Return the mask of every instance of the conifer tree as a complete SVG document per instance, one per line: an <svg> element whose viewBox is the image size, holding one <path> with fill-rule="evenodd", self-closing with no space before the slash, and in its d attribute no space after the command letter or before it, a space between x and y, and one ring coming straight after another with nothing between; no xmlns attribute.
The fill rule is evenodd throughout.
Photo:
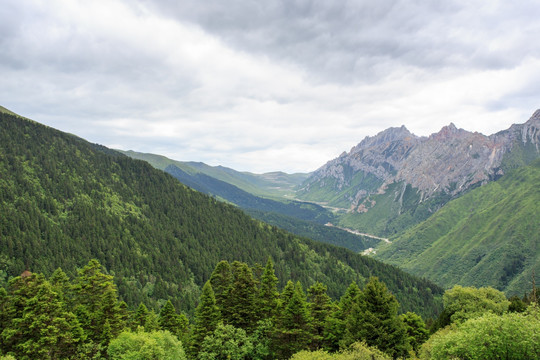
<svg viewBox="0 0 540 360"><path fill-rule="evenodd" d="M277 315L279 317L282 315L285 309L293 295L295 290L295 284L290 280L289 280L283 289L283 290L279 297Z"/></svg>
<svg viewBox="0 0 540 360"><path fill-rule="evenodd" d="M312 341L311 348L315 350L322 347L324 339L324 330L327 319L332 309L332 303L330 298L327 294L327 287L318 281L308 289L309 308L312 319Z"/></svg>
<svg viewBox="0 0 540 360"><path fill-rule="evenodd" d="M224 323L232 325L237 328L251 331L256 325L258 318L256 306L256 298L257 290L251 269L247 264L236 261L231 264L233 279L232 286L227 299L227 313L228 317L224 319Z"/></svg>
<svg viewBox="0 0 540 360"><path fill-rule="evenodd" d="M371 277L363 291L362 301L357 301L352 312L348 316L346 320L346 333L343 340L344 345L363 340L370 346L374 346L393 357L405 356L410 348L405 327L402 321L397 314L398 310L399 304L395 298L388 290L384 284L379 281L377 277Z"/></svg>
<svg viewBox="0 0 540 360"><path fill-rule="evenodd" d="M159 315L158 323L161 330L166 330L170 332L174 335L179 339L184 342L187 331L188 321L184 314L177 314L176 310L174 306L169 299L166 304L162 308Z"/></svg>
<svg viewBox="0 0 540 360"><path fill-rule="evenodd" d="M227 296L228 296L232 286L232 278L231 267L228 261L222 259L216 266L210 277L210 282L212 286L216 300L216 304L219 308L222 314L222 316L226 316L227 307L226 302Z"/></svg>
<svg viewBox="0 0 540 360"><path fill-rule="evenodd" d="M341 298L338 304L333 306L333 310L327 318L324 329L324 340L325 348L331 351L338 351L340 342L342 342L345 334L346 325L345 320L353 309L355 304L356 303L361 292L356 282L352 282L347 289L345 293Z"/></svg>
<svg viewBox="0 0 540 360"><path fill-rule="evenodd" d="M205 337L213 333L220 319L220 314L216 302L213 290L210 281L207 281L203 287L199 303L195 311L193 329L190 341L189 353L194 358L199 351L201 344Z"/></svg>
<svg viewBox="0 0 540 360"><path fill-rule="evenodd" d="M290 298L281 315L277 330L277 338L276 349L280 358L288 358L293 354L301 350L307 349L311 341L311 318L304 293L301 285L298 281Z"/></svg>
<svg viewBox="0 0 540 360"><path fill-rule="evenodd" d="M258 300L258 304L257 308L261 319L272 319L276 313L279 298L279 294L277 288L278 279L275 273L273 263L270 257L269 257L260 281Z"/></svg>
<svg viewBox="0 0 540 360"><path fill-rule="evenodd" d="M149 311L144 303L140 303L133 317L133 320L131 326L132 330L135 331L140 327L144 328L145 325L147 321Z"/></svg>
<svg viewBox="0 0 540 360"><path fill-rule="evenodd" d="M67 310L65 304L49 282L41 275L33 275L24 279L19 278L12 282L13 288L12 301L7 307L20 306L19 309L8 309L8 314L13 315L2 332L3 348L14 354L16 358L25 359L48 359L73 358L77 356L79 344L84 341L84 333L74 314Z"/></svg>
<svg viewBox="0 0 540 360"><path fill-rule="evenodd" d="M122 321L122 312L118 300L116 287L113 282L113 277L102 272L101 264L93 258L84 268L80 270L74 284L73 288L75 307L75 313L85 331L88 338L96 343L106 346L109 340L104 337L103 328L108 321L112 337L118 335L122 329L124 325Z"/></svg>

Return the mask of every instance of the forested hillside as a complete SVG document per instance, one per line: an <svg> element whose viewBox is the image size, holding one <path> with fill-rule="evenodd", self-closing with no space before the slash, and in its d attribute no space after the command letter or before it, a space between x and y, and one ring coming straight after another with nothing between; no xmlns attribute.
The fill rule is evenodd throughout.
<svg viewBox="0 0 540 360"><path fill-rule="evenodd" d="M510 171L499 180L473 190L469 193L449 203L426 221L406 232L392 243L379 251L376 257L397 265L418 276L425 276L443 286L450 287L456 284L471 286L491 286L505 292L509 295L516 294L521 295L530 289L533 274L540 275L540 159L530 165Z"/></svg>
<svg viewBox="0 0 540 360"><path fill-rule="evenodd" d="M294 188L302 183L309 175L308 173L301 173L289 174L282 172L272 172L260 174L256 174L248 172L243 172L222 166L211 166L202 162L190 161L179 161L171 159L161 155L136 152L131 150L127 151L118 150L122 153L132 158L146 161L157 169L164 170L171 165L180 169L190 175L195 176L199 174L208 176L213 178L235 186L244 191L257 196L280 199L294 195Z"/></svg>
<svg viewBox="0 0 540 360"><path fill-rule="evenodd" d="M299 280L307 287L318 281L327 285L329 295L335 298L341 295L353 280L363 285L370 276L378 276L397 297L404 311L412 310L425 316L431 316L439 310L441 289L432 283L411 276L395 268L356 254L351 251L298 237L250 218L234 207L187 188L171 176L153 168L145 162L134 160L109 149L10 114L2 113L0 119L0 266L3 282L27 269L50 274L59 266L71 277L91 258L97 258L115 277L121 299L133 306L142 302L155 308L170 298L176 307L191 312L195 307L202 285L209 277L215 264L221 260L239 260L252 265L264 263L269 256L275 260L276 273L280 279Z"/></svg>
<svg viewBox="0 0 540 360"><path fill-rule="evenodd" d="M380 241L374 239L353 234L337 228L324 226L326 224L333 221L335 217L330 211L318 205L311 203L287 200L277 201L256 196L235 186L202 173L189 174L175 165L169 165L164 170L186 185L196 190L234 204L241 208L251 216L297 235L331 244L345 247L356 252L360 252L368 248L376 246Z"/></svg>

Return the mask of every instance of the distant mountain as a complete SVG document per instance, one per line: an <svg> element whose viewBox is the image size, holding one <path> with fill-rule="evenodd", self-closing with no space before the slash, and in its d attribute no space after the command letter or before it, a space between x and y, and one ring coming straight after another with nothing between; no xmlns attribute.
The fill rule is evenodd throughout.
<svg viewBox="0 0 540 360"><path fill-rule="evenodd" d="M287 174L283 172L273 172L262 174L257 174L246 172L241 172L222 166L211 166L201 162L183 161L176 161L160 155L131 151L122 151L118 150L129 157L146 161L155 167L161 170L165 170L168 166L172 165L176 167L190 175L203 174L230 184L235 186L249 193L259 196L273 198L293 197L294 193L294 188L302 183L310 175L306 173Z"/></svg>
<svg viewBox="0 0 540 360"><path fill-rule="evenodd" d="M330 222L334 222L335 217L332 212L316 204L290 200L291 196L275 200L277 196L270 199L255 195L253 193L266 193L265 188L270 180L274 185L282 184L281 189L291 189L298 178L305 178L302 174L290 175L283 173L251 174L247 176L263 179L263 181L251 182L251 187L256 186L257 190L252 193L245 191L230 183L207 175L207 173L217 174L221 177L233 182L238 179L238 173L242 178L246 174L222 167L211 167L203 163L175 161L159 155L138 153L131 151L122 152L131 157L148 161L155 167L169 173L184 184L196 190L215 197L223 201L236 205L253 217L298 235L331 244L345 247L356 252L360 252L371 247L376 247L380 241L375 239L358 235L333 227L323 226ZM225 174L234 174L232 177L222 176Z"/></svg>
<svg viewBox="0 0 540 360"><path fill-rule="evenodd" d="M536 160L531 165L510 171L499 180L473 190L461 197L448 203L427 220L409 230L394 240L392 244L378 250L376 257L387 262L398 265L413 274L426 277L446 287L450 287L456 284L467 286L491 286L503 291L510 295L516 294L520 296L531 290L533 274L540 275L540 160Z"/></svg>
<svg viewBox="0 0 540 360"><path fill-rule="evenodd" d="M235 186L202 173L189 174L174 165L170 165L164 170L184 184L196 190L236 205L255 218L298 235L331 244L345 247L351 250L358 252L378 245L380 241L370 238L352 234L340 229L324 226L335 219L331 212L316 204L288 200L277 201L256 196L239 189Z"/></svg>
<svg viewBox="0 0 540 360"><path fill-rule="evenodd" d="M92 258L97 258L114 276L121 298L133 307L142 302L156 309L170 298L176 307L188 312L193 311L202 286L220 260L237 260L253 264L264 264L269 256L273 258L277 275L282 282L288 279L301 281L307 287L317 281L327 284L329 294L335 298L343 293L352 280L364 284L369 276L378 276L397 297L404 311L410 310L432 317L440 308L441 288L426 280L416 278L394 267L341 248L299 237L251 218L236 208L188 188L169 175L152 167L148 163L130 158L110 149L5 112L0 113L0 285L5 285L9 277L19 275L25 269L50 274L59 266L71 276Z"/></svg>
<svg viewBox="0 0 540 360"><path fill-rule="evenodd" d="M316 171L300 186L296 196L300 199L316 202L341 209L341 225L359 229L381 235L392 235L428 218L444 204L471 189L497 179L511 169L528 164L540 156L540 109L525 124L513 125L507 130L488 136L457 129L452 123L429 137L417 137L404 127L387 129L373 137L367 137L349 152L345 152Z"/></svg>

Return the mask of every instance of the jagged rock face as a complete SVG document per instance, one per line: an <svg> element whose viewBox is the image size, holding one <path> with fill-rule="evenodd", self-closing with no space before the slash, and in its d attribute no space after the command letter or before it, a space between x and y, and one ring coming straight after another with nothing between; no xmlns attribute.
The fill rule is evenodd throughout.
<svg viewBox="0 0 540 360"><path fill-rule="evenodd" d="M352 208L358 211L366 211L359 204L371 193L382 193L388 184L402 181L419 190L424 200L439 192L456 195L472 187L500 177L504 172L501 167L505 154L512 152L516 146L527 144L532 145L536 150L536 157L540 156L540 109L524 124L514 124L509 129L490 136L458 129L453 124L443 127L439 132L426 137L418 137L411 133L404 127L387 129L373 137L367 137L350 151L327 163L306 180L298 193L300 198L314 189L332 184L337 192L347 188L357 173L371 174L380 180L379 188L375 189L362 188L362 184L355 184L355 194L347 198Z"/></svg>

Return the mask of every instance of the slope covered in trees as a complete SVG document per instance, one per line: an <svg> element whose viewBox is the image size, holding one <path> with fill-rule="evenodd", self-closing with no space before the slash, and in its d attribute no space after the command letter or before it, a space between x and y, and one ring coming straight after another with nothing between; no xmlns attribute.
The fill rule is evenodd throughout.
<svg viewBox="0 0 540 360"><path fill-rule="evenodd" d="M13 115L2 113L0 119L0 280L4 282L11 276L19 275L25 268L50 275L59 266L71 276L91 258L97 258L115 277L120 296L132 307L142 302L154 309L170 299L176 307L189 313L194 310L202 286L209 277L215 264L222 259L243 261L249 264L264 263L269 255L275 260L275 268L279 278L300 281L307 287L318 281L327 285L329 296L338 297L353 280L363 285L370 276L378 276L399 300L403 311L411 310L430 317L439 310L438 298L443 291L433 283L413 277L395 268L344 249L301 238L250 218L238 209L187 188L171 176L153 168L145 162L132 159L106 148Z"/></svg>
<svg viewBox="0 0 540 360"><path fill-rule="evenodd" d="M540 223L538 215L540 211L540 159L528 166L515 169L497 181L473 190L469 193L449 203L426 221L406 232L376 254L378 258L397 265L418 276L425 276L447 288L457 284L472 286L490 286L503 291L510 295L515 294L521 295L530 288L532 276L540 274Z"/></svg>

